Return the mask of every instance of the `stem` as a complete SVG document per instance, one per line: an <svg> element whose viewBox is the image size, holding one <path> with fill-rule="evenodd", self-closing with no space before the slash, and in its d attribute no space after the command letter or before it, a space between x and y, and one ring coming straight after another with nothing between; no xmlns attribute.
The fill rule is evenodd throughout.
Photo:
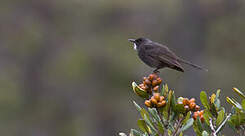
<svg viewBox="0 0 245 136"><path fill-rule="evenodd" d="M156 108L157 110L158 115L160 118L161 123L165 126L164 123L162 116L162 115L159 110L159 108ZM160 131L159 133L158 131L159 135L160 136L161 136L163 135L160 135ZM165 134L165 130L166 130L165 128L164 132Z"/></svg>
<svg viewBox="0 0 245 136"><path fill-rule="evenodd" d="M215 129L213 125L212 118L210 118L209 123L210 123L210 127L212 131L212 136L216 136Z"/></svg>
<svg viewBox="0 0 245 136"><path fill-rule="evenodd" d="M174 133L173 132L173 136L176 136L180 133L179 130L180 129L182 125L182 121L184 120L184 117L183 117L178 120L176 129Z"/></svg>
<svg viewBox="0 0 245 136"><path fill-rule="evenodd" d="M230 118L231 114L230 112L229 114L226 118L218 128L215 132L215 136L216 134L216 132L217 134L224 125L229 118Z"/></svg>

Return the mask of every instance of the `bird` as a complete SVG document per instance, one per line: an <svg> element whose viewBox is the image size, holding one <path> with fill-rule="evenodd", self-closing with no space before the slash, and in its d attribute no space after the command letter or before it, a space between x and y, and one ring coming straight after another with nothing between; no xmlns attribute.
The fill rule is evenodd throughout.
<svg viewBox="0 0 245 136"><path fill-rule="evenodd" d="M172 51L166 46L162 44L155 42L154 42L147 38L140 38L136 39L128 39L128 41L132 42L134 46L134 48L138 53L139 58L147 65L153 68L155 68L153 72L156 73L160 72L157 70L164 68L168 68L176 70L182 72L184 72L184 69L181 64L186 64L200 70L203 70L208 71L208 70L202 67L192 63L179 57Z"/></svg>

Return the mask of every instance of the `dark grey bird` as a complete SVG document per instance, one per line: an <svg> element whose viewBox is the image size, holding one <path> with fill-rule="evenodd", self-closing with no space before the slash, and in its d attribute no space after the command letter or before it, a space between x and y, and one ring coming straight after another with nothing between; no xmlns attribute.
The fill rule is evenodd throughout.
<svg viewBox="0 0 245 136"><path fill-rule="evenodd" d="M151 67L156 69L154 71L155 73L160 72L157 70L164 68L170 68L179 71L184 72L184 70L181 64L186 64L191 66L197 69L203 70L207 71L207 69L203 68L202 67L192 63L183 59L182 59L176 55L166 46L156 42L151 41L150 39L144 38L140 38L136 39L127 39L134 44L134 48L138 53L139 58L146 64Z"/></svg>

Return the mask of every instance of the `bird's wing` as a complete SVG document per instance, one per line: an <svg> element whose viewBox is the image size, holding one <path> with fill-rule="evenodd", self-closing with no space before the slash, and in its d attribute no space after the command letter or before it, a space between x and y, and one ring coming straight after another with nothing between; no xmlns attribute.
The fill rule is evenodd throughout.
<svg viewBox="0 0 245 136"><path fill-rule="evenodd" d="M145 45L146 53L154 58L159 60L163 62L164 63L168 64L170 66L175 66L181 68L182 68L181 64L178 62L178 58L180 57L177 56L167 47L158 43L149 43Z"/></svg>

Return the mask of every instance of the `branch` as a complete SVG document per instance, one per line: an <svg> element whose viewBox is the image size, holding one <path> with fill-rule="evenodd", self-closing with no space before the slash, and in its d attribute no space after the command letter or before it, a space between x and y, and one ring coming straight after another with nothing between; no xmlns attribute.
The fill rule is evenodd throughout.
<svg viewBox="0 0 245 136"><path fill-rule="evenodd" d="M216 134L217 133L218 133L225 124L228 119L230 118L231 114L230 112L229 114L226 118L218 128L215 132L215 136Z"/></svg>

